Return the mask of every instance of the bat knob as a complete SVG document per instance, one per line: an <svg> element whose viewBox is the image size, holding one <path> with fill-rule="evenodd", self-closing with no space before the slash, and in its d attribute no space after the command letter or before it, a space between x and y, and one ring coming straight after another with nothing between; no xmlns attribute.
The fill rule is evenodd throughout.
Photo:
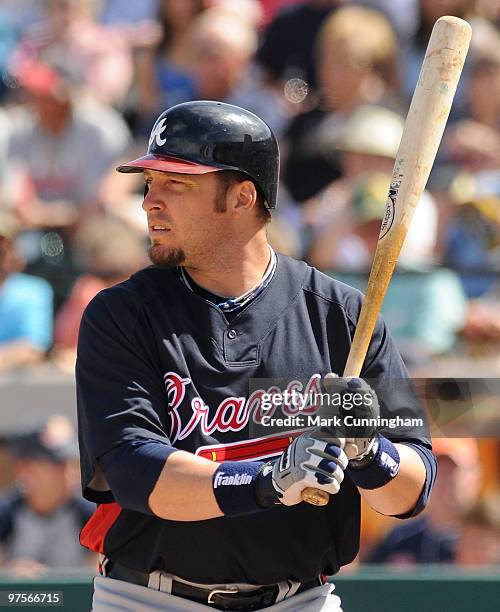
<svg viewBox="0 0 500 612"><path fill-rule="evenodd" d="M329 498L329 494L325 491L320 490L312 487L306 487L302 492L301 496L302 500L312 505L319 506L323 506L328 504Z"/></svg>

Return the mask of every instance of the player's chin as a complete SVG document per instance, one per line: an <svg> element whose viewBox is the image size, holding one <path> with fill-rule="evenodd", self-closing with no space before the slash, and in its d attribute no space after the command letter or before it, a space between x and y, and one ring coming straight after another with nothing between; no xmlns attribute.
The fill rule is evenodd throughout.
<svg viewBox="0 0 500 612"><path fill-rule="evenodd" d="M185 261L186 257L184 251L180 248L167 247L157 243L152 243L148 250L148 255L152 263L160 267L169 268L175 267L180 265Z"/></svg>

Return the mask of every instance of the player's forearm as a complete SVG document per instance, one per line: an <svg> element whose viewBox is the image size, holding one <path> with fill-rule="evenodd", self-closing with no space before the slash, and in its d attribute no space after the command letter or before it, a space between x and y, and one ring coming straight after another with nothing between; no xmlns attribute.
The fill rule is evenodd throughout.
<svg viewBox="0 0 500 612"><path fill-rule="evenodd" d="M154 488L149 497L149 507L154 514L164 519L182 521L198 521L219 517L223 515L215 499L213 487L213 478L219 464L183 451L177 451L169 456Z"/></svg>
<svg viewBox="0 0 500 612"><path fill-rule="evenodd" d="M395 444L400 457L400 468L396 477L384 486L377 489L369 490L359 488L361 495L373 509L383 514L392 516L406 514L414 508L425 484L426 478L426 468L420 456L416 451L404 444Z"/></svg>

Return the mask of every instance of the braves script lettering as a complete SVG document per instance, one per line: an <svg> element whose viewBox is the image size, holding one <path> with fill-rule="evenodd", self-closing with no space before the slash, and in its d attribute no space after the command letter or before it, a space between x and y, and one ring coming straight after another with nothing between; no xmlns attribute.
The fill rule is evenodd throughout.
<svg viewBox="0 0 500 612"><path fill-rule="evenodd" d="M268 416L276 409L262 409L262 396L267 393L282 393L276 385L266 390L260 389L253 391L249 397L227 397L214 409L208 406L200 396L193 396L187 405L186 390L192 379L182 377L174 372L168 372L163 376L167 392L171 422L170 440L173 445L178 440L186 439L198 426L205 435L212 435L215 431L224 432L230 431L237 432L245 428L252 416L255 422L259 423L263 416ZM295 380L287 384L286 391L290 394L293 389L304 389L304 394L312 398L321 392L320 381L322 377L318 374L314 374L305 385ZM297 406L290 405L280 407L284 414L296 414ZM309 405L301 407L302 412L314 412L320 407L311 401ZM187 409L188 404L191 410L190 417L186 423ZM180 412L182 407L183 419Z"/></svg>

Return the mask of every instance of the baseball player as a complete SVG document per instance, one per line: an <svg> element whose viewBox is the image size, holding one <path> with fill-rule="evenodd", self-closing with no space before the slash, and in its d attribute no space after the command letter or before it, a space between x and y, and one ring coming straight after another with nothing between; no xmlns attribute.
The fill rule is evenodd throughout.
<svg viewBox="0 0 500 612"><path fill-rule="evenodd" d="M148 222L152 266L98 295L88 306L81 324L76 368L83 492L88 499L99 503L96 512L81 532L81 544L101 554L100 575L95 579L94 610L260 610L268 607L277 611L340 610L340 600L325 579L353 560L359 550L360 494L378 512L403 518L416 515L425 507L434 478L435 463L426 431L391 441L373 428L361 428L346 436L326 427L256 434L253 425L269 390L320 389L327 383L328 392L342 398L355 391L363 392L366 412L376 414L379 405L393 415L403 406L406 414L421 415L418 400L399 382L409 376L382 320L378 321L360 380L333 377L342 374L362 301L361 294L301 262L275 253L267 243L266 224L276 204L279 162L277 141L265 122L244 109L218 102L200 101L177 105L162 113L153 126L147 154L118 168L120 172L143 172L145 183L144 209ZM329 504L319 508L301 499L308 486L330 494ZM371 387L364 379L381 383Z"/></svg>

